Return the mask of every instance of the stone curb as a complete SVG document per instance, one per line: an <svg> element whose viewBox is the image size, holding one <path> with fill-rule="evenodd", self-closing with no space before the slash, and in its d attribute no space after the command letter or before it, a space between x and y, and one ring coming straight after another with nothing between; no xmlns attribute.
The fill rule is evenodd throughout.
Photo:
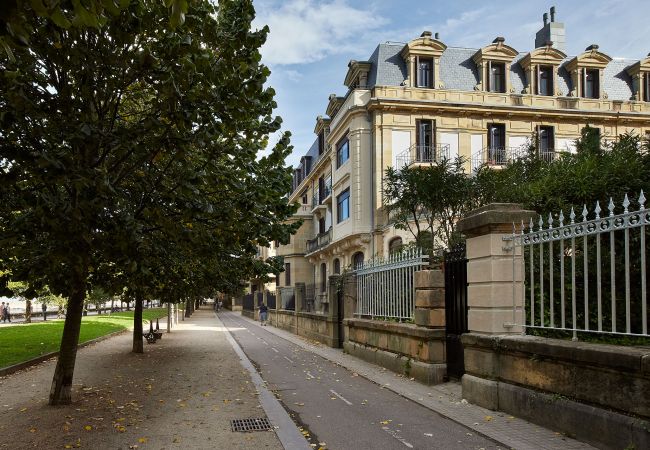
<svg viewBox="0 0 650 450"><path fill-rule="evenodd" d="M20 370L31 367L59 355L59 351L55 351L16 364L2 368L0 368L0 378L14 373ZM116 336L133 330L131 328L127 328L125 329L110 333L85 342L78 345L78 349L91 345ZM166 318L167 316L157 318L159 319Z"/></svg>

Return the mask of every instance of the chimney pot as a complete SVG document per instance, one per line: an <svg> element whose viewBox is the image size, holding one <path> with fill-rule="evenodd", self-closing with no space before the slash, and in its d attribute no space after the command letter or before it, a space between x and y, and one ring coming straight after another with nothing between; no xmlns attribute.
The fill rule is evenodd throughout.
<svg viewBox="0 0 650 450"><path fill-rule="evenodd" d="M496 37L493 41L493 43L501 43L505 42L505 39L506 38L498 36L500 37Z"/></svg>
<svg viewBox="0 0 650 450"><path fill-rule="evenodd" d="M548 13L544 13L543 16L543 21L545 27L548 23Z"/></svg>
<svg viewBox="0 0 650 450"><path fill-rule="evenodd" d="M599 45L595 44L591 44L591 45L587 47L585 51L597 50L599 49Z"/></svg>
<svg viewBox="0 0 650 450"><path fill-rule="evenodd" d="M545 43L546 46L548 47L552 47L553 45L553 41L551 40L547 40Z"/></svg>
<svg viewBox="0 0 650 450"><path fill-rule="evenodd" d="M430 31L423 31L421 35L421 37L430 37L432 36L432 32Z"/></svg>
<svg viewBox="0 0 650 450"><path fill-rule="evenodd" d="M553 6L550 8L550 12L551 22L555 22L555 6Z"/></svg>
<svg viewBox="0 0 650 450"><path fill-rule="evenodd" d="M435 35L435 39L438 40L439 40L439 32L436 32Z"/></svg>

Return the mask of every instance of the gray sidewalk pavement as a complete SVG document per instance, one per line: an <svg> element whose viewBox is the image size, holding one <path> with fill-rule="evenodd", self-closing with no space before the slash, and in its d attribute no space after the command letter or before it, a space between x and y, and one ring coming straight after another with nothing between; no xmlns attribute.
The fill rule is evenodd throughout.
<svg viewBox="0 0 650 450"><path fill-rule="evenodd" d="M276 430L245 433L231 431L230 420L235 419L267 417L263 391L243 366L240 357L230 342L229 334L211 309L205 307L177 325L156 344L145 345L145 354L131 354L132 333L123 334L78 350L71 405L51 407L46 404L56 360L50 360L0 379L0 448L27 448L148 449L200 449L217 448L240 449L283 449ZM291 421L287 431L300 434Z"/></svg>
<svg viewBox="0 0 650 450"><path fill-rule="evenodd" d="M468 403L462 399L460 382L450 382L434 386L428 386L401 376L382 368L346 354L341 350L331 348L272 326L266 326L266 330L366 378L381 386L432 410L485 436L502 443L511 448L519 450L532 449L589 449L593 447L553 431L501 412L493 411ZM239 317L258 326L257 322L243 316Z"/></svg>

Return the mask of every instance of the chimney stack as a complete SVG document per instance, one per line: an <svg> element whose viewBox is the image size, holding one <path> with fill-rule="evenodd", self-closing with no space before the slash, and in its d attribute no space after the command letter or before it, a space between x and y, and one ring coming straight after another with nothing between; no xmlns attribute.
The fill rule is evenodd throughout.
<svg viewBox="0 0 650 450"><path fill-rule="evenodd" d="M423 31L421 35L421 37L429 37L429 39L432 35L431 31Z"/></svg>
<svg viewBox="0 0 650 450"><path fill-rule="evenodd" d="M543 27L536 33L535 42L535 48L545 47L548 41L553 41L553 47L561 51L565 52L566 44L566 36L564 24L556 21L556 9L554 5L550 9L550 23L549 20L549 13L543 13Z"/></svg>
<svg viewBox="0 0 650 450"><path fill-rule="evenodd" d="M439 40L439 32L436 32L435 35L435 39L438 40Z"/></svg>

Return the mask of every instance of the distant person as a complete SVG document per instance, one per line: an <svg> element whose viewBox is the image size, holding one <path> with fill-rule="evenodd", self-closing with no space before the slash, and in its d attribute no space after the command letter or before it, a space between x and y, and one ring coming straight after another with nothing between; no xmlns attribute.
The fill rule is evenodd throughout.
<svg viewBox="0 0 650 450"><path fill-rule="evenodd" d="M0 320L4 321L2 322L4 323L6 319L5 314L5 308L6 310L5 302L1 302L3 303L0 306Z"/></svg>
<svg viewBox="0 0 650 450"><path fill-rule="evenodd" d="M45 321L46 319L47 305L44 303L42 303L43 320Z"/></svg>
<svg viewBox="0 0 650 450"><path fill-rule="evenodd" d="M265 326L267 320L268 310L267 306L263 303L259 305L259 312L260 322L262 326Z"/></svg>
<svg viewBox="0 0 650 450"><path fill-rule="evenodd" d="M11 322L11 317L10 306L8 302L7 302L5 306L3 318L3 322L7 319L10 324Z"/></svg>

